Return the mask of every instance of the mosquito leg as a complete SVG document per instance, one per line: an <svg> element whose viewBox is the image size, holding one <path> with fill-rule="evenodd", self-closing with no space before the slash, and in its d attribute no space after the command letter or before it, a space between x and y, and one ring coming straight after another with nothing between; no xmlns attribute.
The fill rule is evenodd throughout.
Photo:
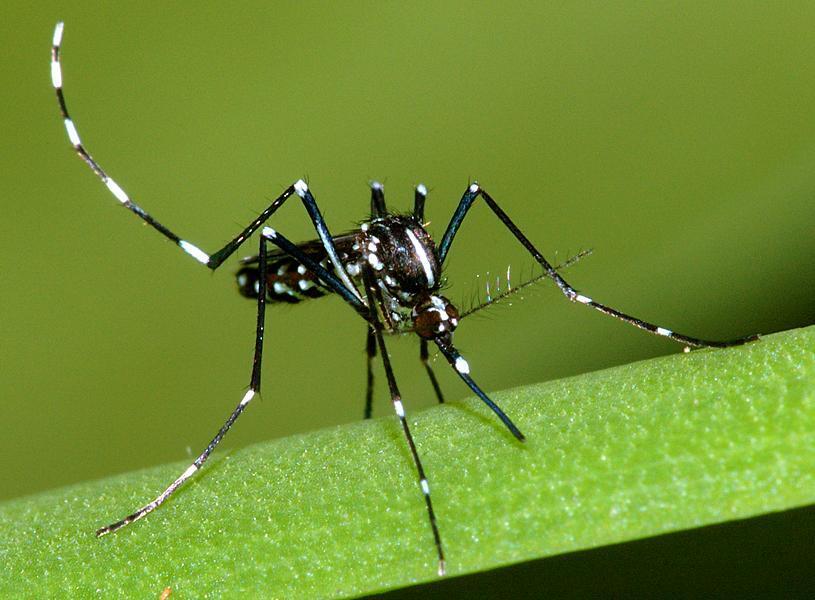
<svg viewBox="0 0 815 600"><path fill-rule="evenodd" d="M429 484L411 432L408 423L385 343L376 308L375 291L378 287L373 283L373 275L367 266L362 269L372 326L382 359L391 397L395 412L399 419L417 471L420 487L423 493L438 557L438 575L445 575L445 558L441 539L431 499Z"/></svg>
<svg viewBox="0 0 815 600"><path fill-rule="evenodd" d="M384 195L384 187L379 181L373 181L370 183L371 193L371 219L373 219L385 216L387 212Z"/></svg>
<svg viewBox="0 0 815 600"><path fill-rule="evenodd" d="M420 223L424 223L424 216L425 202L428 194L426 186L423 184L418 184L415 189L414 200L414 207L413 214Z"/></svg>
<svg viewBox="0 0 815 600"><path fill-rule="evenodd" d="M181 485L201 468L219 443L243 412L254 397L260 392L261 384L261 368L264 332L265 328L266 276L266 239L261 236L259 251L259 292L257 302L257 313L255 343L253 357L253 364L249 388L233 411L214 437L203 451L183 473L177 478L159 495L153 500L121 520L101 528L95 532L98 537L114 532L144 517L165 502Z"/></svg>
<svg viewBox="0 0 815 600"><path fill-rule="evenodd" d="M725 347L741 345L758 339L757 335L726 341L711 341L688 336L634 317L598 302L574 289L541 254L486 191L476 184L471 184L465 192L450 222L438 248L439 260L443 263L455 236L468 211L477 198L481 196L497 217L536 260L569 300L592 307L602 313L613 317L656 335L666 337L687 346L702 347Z"/></svg>
<svg viewBox="0 0 815 600"><path fill-rule="evenodd" d="M425 368L432 385L439 404L444 403L444 398L440 387L434 372L429 362L428 342L424 339L421 339L420 346L420 358Z"/></svg>
<svg viewBox="0 0 815 600"><path fill-rule="evenodd" d="M447 360L459 376L482 401L493 411L509 430L515 438L522 442L526 440L524 435L498 405L487 396L469 375L470 371L469 364L452 345L449 340L438 338L434 340L437 345Z"/></svg>
<svg viewBox="0 0 815 600"><path fill-rule="evenodd" d="M375 334L373 328L369 326L367 329L366 340L367 368L366 400L364 414L364 419L370 419L372 415L372 407L374 383L373 360L375 358L377 347Z"/></svg>
<svg viewBox="0 0 815 600"><path fill-rule="evenodd" d="M267 208L236 236L219 250L210 255L195 245L179 236L156 220L131 199L121 186L104 171L83 145L74 122L69 113L63 91L63 78L60 60L60 54L64 24L59 21L54 31L51 54L51 72L52 82L69 140L76 153L90 168L120 203L192 257L214 271L233 253L267 220L293 195L299 196L322 242L331 261L337 276L350 293L354 295L361 301L361 297L342 266L333 243L332 237L312 195L306 183L301 179L291 185L270 204Z"/></svg>

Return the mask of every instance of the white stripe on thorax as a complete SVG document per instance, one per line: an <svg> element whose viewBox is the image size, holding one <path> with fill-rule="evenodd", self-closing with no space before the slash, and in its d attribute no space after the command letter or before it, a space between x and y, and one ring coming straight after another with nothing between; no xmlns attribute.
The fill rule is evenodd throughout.
<svg viewBox="0 0 815 600"><path fill-rule="evenodd" d="M432 267L425 249L415 235L410 229L405 229L406 232L418 256L424 270L427 281L429 287L433 287L435 283Z"/></svg>

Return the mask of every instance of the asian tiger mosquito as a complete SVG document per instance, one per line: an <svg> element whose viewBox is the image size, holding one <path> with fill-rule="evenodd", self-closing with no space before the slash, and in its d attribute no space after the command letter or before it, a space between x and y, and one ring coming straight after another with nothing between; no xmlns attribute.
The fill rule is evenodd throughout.
<svg viewBox="0 0 815 600"><path fill-rule="evenodd" d="M526 439L519 429L472 379L469 364L453 345L452 335L462 318L474 310L462 313L440 292L444 262L460 226L472 205L479 197L542 268L542 273L526 284L549 277L569 301L582 304L651 333L671 339L687 347L724 347L740 345L759 338L755 335L729 341L709 341L680 334L618 311L576 291L558 272L581 255L555 268L535 247L485 189L474 183L465 190L438 246L423 225L427 187L416 185L413 212L402 216L387 210L382 185L376 182L371 184L371 215L358 229L332 237L307 184L301 179L289 186L254 220L222 248L210 255L174 233L143 210L93 159L81 141L64 99L60 53L64 24L59 21L54 30L51 54L51 78L68 138L74 150L120 203L198 262L215 271L292 196L299 197L319 238L297 245L267 225L260 231L258 255L242 259L237 281L240 294L257 300L257 315L253 363L248 390L210 442L190 466L156 498L123 519L97 530L97 537L114 532L155 510L204 464L212 452L261 388L261 363L266 303L291 303L335 293L366 322L368 377L365 416L370 417L373 387L372 360L380 352L392 402L414 462L437 553L439 575L445 574L445 556L425 471L413 439L386 348L384 334L416 334L420 339L420 356L440 403L444 399L427 357L431 341L470 390L488 406L520 443ZM473 309L478 310L515 292L519 287L509 289ZM278 249L268 250L270 242Z"/></svg>

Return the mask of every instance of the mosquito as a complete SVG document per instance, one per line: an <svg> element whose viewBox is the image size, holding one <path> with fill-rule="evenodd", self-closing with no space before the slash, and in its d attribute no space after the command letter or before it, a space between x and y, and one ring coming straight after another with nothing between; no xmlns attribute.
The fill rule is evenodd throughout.
<svg viewBox="0 0 815 600"><path fill-rule="evenodd" d="M509 416L473 381L469 364L453 344L453 333L464 316L502 300L540 279L551 279L566 299L688 347L730 347L758 339L755 335L729 341L710 341L685 335L629 315L580 293L562 277L559 271L585 254L581 254L555 267L538 250L488 192L476 183L467 186L438 245L425 227L424 212L428 191L422 183L415 187L413 211L407 215L388 211L382 184L371 183L370 215L358 228L337 236L331 234L309 186L301 178L289 186L259 215L223 247L211 254L182 238L147 213L103 169L84 146L65 102L60 54L64 25L59 21L54 30L51 54L51 79L70 145L121 204L203 266L215 271L259 229L258 254L241 260L236 276L239 293L257 302L254 354L248 389L211 441L186 470L154 499L123 519L97 529L97 537L117 531L151 513L201 468L207 459L261 389L261 368L267 304L294 303L332 294L340 297L366 325L367 381L365 416L370 417L373 388L372 363L377 354L381 357L393 407L412 457L437 554L439 575L445 575L445 555L427 477L411 431L385 343L386 334L414 334L419 337L420 355L439 402L445 401L429 361L429 346L433 344L465 385L495 414L518 442L524 442L524 435ZM506 288L472 309L462 312L441 293L443 266L460 227L473 204L481 198L498 220L540 265L542 272L521 286L512 287L508 275ZM292 197L299 197L318 238L297 245L265 223Z"/></svg>

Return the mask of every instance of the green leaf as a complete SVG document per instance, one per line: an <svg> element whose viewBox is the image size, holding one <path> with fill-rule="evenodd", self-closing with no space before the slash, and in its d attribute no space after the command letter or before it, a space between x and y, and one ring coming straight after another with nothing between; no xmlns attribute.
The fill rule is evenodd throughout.
<svg viewBox="0 0 815 600"><path fill-rule="evenodd" d="M528 436L527 444L517 443L477 400L436 407L411 416L411 424L429 476L451 575L481 571L511 563L805 505L815 502L815 327L769 336L745 347L678 354L567 379L492 394ZM436 579L435 553L421 494L397 420L384 418L287 438L215 456L196 478L155 513L116 534L97 540L94 529L126 514L165 487L187 464L178 463L61 489L0 504L0 594L4 596L128 596L151 597L170 587L182 597L253 595L288 598L360 595Z"/></svg>

